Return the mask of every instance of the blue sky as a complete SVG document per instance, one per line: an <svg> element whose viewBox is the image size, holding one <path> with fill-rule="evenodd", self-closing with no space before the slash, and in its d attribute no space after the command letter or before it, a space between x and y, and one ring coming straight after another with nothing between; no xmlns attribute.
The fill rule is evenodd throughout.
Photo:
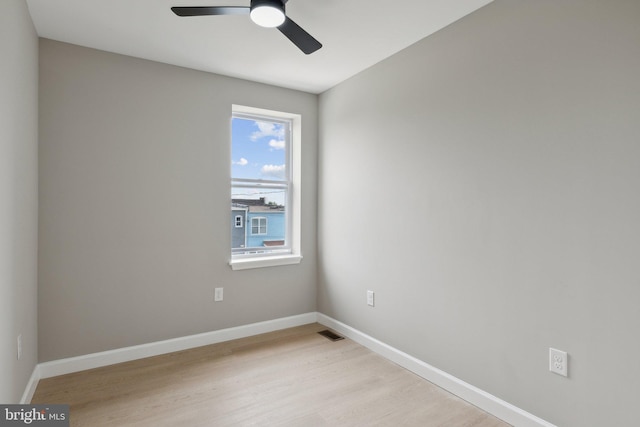
<svg viewBox="0 0 640 427"><path fill-rule="evenodd" d="M232 177L239 178L278 180L283 180L285 176L285 161L286 157L285 144L285 134L284 125L278 123L262 122L247 119L233 118L232 123Z"/></svg>
<svg viewBox="0 0 640 427"><path fill-rule="evenodd" d="M285 166L286 161L285 138L285 129L283 124L270 122L264 122L241 118L232 118L232 143L231 158L232 178L275 180L284 180L286 175ZM233 198L256 198L264 196L269 201L273 201L280 204L284 201L281 192L275 193L271 190L267 190L260 193L251 189L234 189Z"/></svg>

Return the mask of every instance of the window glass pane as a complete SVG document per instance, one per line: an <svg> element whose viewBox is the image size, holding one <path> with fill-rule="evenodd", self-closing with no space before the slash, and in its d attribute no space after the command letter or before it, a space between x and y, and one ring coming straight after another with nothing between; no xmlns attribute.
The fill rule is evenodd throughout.
<svg viewBox="0 0 640 427"><path fill-rule="evenodd" d="M262 235L267 234L267 218L263 217L253 217L252 219L251 217L252 225L252 234Z"/></svg>
<svg viewBox="0 0 640 427"><path fill-rule="evenodd" d="M287 187L277 188L266 188L262 186L233 186L232 191L232 209L235 215L243 215L243 221L248 227L244 236L232 237L234 253L243 253L240 249L257 248L281 248L285 246L286 242L287 218ZM244 228L233 228L232 233L240 234L245 231Z"/></svg>
<svg viewBox="0 0 640 427"><path fill-rule="evenodd" d="M232 177L238 179L283 180L287 180L286 160L287 154L286 147L288 124L284 123L234 117L232 121Z"/></svg>

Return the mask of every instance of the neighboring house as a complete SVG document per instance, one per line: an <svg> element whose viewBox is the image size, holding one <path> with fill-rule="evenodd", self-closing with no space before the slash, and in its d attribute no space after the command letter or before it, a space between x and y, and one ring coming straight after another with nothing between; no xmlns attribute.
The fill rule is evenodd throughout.
<svg viewBox="0 0 640 427"><path fill-rule="evenodd" d="M285 211L283 206L271 206L265 205L263 206L250 206L247 218L247 243L249 247L278 246L284 245L285 233Z"/></svg>
<svg viewBox="0 0 640 427"><path fill-rule="evenodd" d="M231 212L232 248L245 248L247 243L246 238L246 222L248 206L235 203L232 203Z"/></svg>
<svg viewBox="0 0 640 427"><path fill-rule="evenodd" d="M285 216L285 207L279 205L267 204L264 197L256 200L252 199L233 199L231 208L232 216L232 248L251 248L280 246L285 244L285 229L286 225Z"/></svg>

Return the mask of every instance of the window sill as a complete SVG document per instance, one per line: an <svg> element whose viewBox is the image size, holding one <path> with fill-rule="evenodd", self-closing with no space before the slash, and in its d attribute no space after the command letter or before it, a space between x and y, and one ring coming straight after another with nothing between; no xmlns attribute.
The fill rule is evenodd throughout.
<svg viewBox="0 0 640 427"><path fill-rule="evenodd" d="M303 257L300 255L279 255L281 256L260 257L245 259L232 259L229 263L233 271L240 270L271 267L296 264L300 263Z"/></svg>

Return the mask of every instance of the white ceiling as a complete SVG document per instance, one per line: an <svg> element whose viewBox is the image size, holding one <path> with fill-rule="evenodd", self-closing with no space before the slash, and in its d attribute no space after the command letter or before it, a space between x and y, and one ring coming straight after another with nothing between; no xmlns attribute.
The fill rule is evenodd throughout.
<svg viewBox="0 0 640 427"><path fill-rule="evenodd" d="M38 36L102 50L314 93L320 93L487 4L493 0L290 0L287 4L287 15L323 44L323 48L307 57L276 29L266 29L253 24L247 15L179 18L170 11L170 6L248 6L248 0L27 0Z"/></svg>

